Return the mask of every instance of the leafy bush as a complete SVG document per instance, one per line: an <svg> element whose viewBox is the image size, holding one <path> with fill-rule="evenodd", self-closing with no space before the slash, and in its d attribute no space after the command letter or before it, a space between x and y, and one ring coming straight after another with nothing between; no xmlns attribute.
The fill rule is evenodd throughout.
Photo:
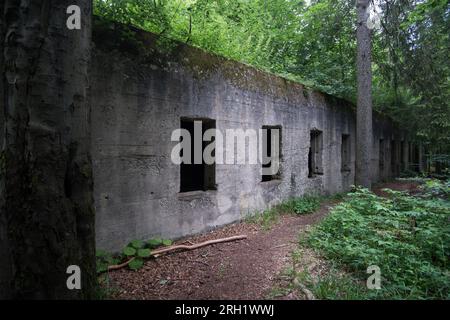
<svg viewBox="0 0 450 320"><path fill-rule="evenodd" d="M382 290L367 290L366 298L435 299L450 299L450 274L448 270L450 251L450 203L441 199L430 199L410 196L405 193L384 189L390 194L390 198L380 198L366 189L357 189L349 194L346 201L336 206L328 217L312 231L305 241L313 248L318 250L327 258L348 270L359 280L364 281L368 276L366 272L368 266L375 265L380 266L382 279Z"/></svg>
<svg viewBox="0 0 450 320"><path fill-rule="evenodd" d="M307 214L312 213L317 210L320 206L321 202L319 198L315 197L305 197L298 199L294 200L294 212L297 214Z"/></svg>
<svg viewBox="0 0 450 320"><path fill-rule="evenodd" d="M436 179L432 179L425 181L425 182L421 187L421 189L425 191L425 196L430 197L440 197L445 199L450 200L450 180L445 181L441 181Z"/></svg>

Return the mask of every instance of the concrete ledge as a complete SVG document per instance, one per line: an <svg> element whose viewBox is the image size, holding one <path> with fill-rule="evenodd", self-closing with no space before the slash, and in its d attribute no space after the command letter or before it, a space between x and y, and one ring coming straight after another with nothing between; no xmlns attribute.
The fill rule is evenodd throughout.
<svg viewBox="0 0 450 320"><path fill-rule="evenodd" d="M177 194L177 198L182 201L189 201L197 199L205 198L209 198L217 195L217 191L215 190L210 190L206 191L198 190L199 191L181 192Z"/></svg>

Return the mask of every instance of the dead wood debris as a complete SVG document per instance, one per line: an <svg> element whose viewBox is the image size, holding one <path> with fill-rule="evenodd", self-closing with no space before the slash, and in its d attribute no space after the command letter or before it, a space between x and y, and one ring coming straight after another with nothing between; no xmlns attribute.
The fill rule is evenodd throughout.
<svg viewBox="0 0 450 320"><path fill-rule="evenodd" d="M157 249L151 252L151 256L155 257L155 258L163 254L174 251L179 250L192 250L210 245L214 244L234 241L246 239L248 235L237 235L239 236L234 236L220 239L210 240L196 244L188 245L174 245L159 249ZM120 264L108 266L108 271L116 270L125 267L132 261L136 258L134 256L128 260Z"/></svg>

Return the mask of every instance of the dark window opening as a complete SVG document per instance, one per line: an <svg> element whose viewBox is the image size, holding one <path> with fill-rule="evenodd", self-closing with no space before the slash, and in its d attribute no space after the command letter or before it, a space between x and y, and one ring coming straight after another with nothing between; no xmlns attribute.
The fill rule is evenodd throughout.
<svg viewBox="0 0 450 320"><path fill-rule="evenodd" d="M413 163L413 144L410 142L408 142L408 162L406 163L410 164Z"/></svg>
<svg viewBox="0 0 450 320"><path fill-rule="evenodd" d="M271 175L263 174L262 177L262 182L264 182L281 179L281 164L282 152L281 154L282 146L282 135L281 126L263 126L263 141L262 145L263 149L263 156L266 156L271 159L267 164L263 163L262 166L264 168L269 168L273 165L273 161L277 161L278 165L278 169L277 173ZM272 152L275 146L272 144L275 142L272 142L273 130L278 130L278 159L272 159L272 156L275 156L275 152Z"/></svg>
<svg viewBox="0 0 450 320"><path fill-rule="evenodd" d="M420 172L420 150L418 145L413 143L412 148L413 149L412 154L413 170L417 172Z"/></svg>
<svg viewBox="0 0 450 320"><path fill-rule="evenodd" d="M404 152L405 146L405 142L403 141L401 141L400 152L400 156L401 170L404 170L406 166L405 163L404 159L405 157Z"/></svg>
<svg viewBox="0 0 450 320"><path fill-rule="evenodd" d="M383 170L385 165L385 146L384 141L385 140L381 139L379 141L379 166L380 170Z"/></svg>
<svg viewBox="0 0 450 320"><path fill-rule="evenodd" d="M391 164L392 168L395 168L397 161L397 144L395 140L392 140L391 143Z"/></svg>
<svg viewBox="0 0 450 320"><path fill-rule="evenodd" d="M323 175L322 160L323 138L322 131L316 130L312 130L310 133L310 145L308 157L308 177L311 178L317 175Z"/></svg>
<svg viewBox="0 0 450 320"><path fill-rule="evenodd" d="M351 171L350 164L351 161L350 156L351 155L350 148L351 146L350 141L350 137L347 133L342 135L341 152L341 170L344 171Z"/></svg>
<svg viewBox="0 0 450 320"><path fill-rule="evenodd" d="M393 140L391 142L391 151L390 149L391 155L391 171L395 174L397 173L398 167L398 146L397 141Z"/></svg>
<svg viewBox="0 0 450 320"><path fill-rule="evenodd" d="M199 191L214 190L216 189L215 180L215 163L211 164L205 164L203 157L203 152L206 146L213 142L214 138L210 141L205 142L202 138L202 150L201 163L196 165L194 162L194 121L199 121L202 125L202 137L205 131L209 129L215 129L215 120L205 119L188 119L182 118L181 121L180 127L189 131L191 138L191 159L190 164L182 163L180 166L180 192Z"/></svg>

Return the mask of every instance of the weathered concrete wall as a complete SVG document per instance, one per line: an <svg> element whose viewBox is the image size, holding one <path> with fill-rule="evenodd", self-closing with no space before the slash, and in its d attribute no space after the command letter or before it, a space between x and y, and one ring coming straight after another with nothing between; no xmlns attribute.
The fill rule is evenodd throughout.
<svg viewBox="0 0 450 320"><path fill-rule="evenodd" d="M151 34L138 33L144 44L139 44L138 49L128 45L105 43L97 34L92 74L92 138L95 185L97 246L102 249L119 250L132 239L146 239L154 237L177 238L236 221L249 214L275 204L287 198L308 193L334 193L347 190L354 182L355 118L352 106L347 102L307 89L300 85L235 62L210 55L196 49L180 45L173 47L166 56L156 51L155 39ZM282 176L279 181L261 182L261 165L216 165L216 178L217 190L180 194L180 167L172 163L170 156L175 142L171 142L172 131L180 127L180 117L216 119L216 128L222 131L235 128L260 130L263 125L280 125L282 129ZM323 174L308 179L308 152L312 128L323 131ZM387 119L374 118L374 148L378 148L376 142L383 138L388 142L397 134ZM385 153L385 168L380 172L378 162L378 150L374 150L372 174L375 182L391 176L389 148ZM341 171L341 134L349 134L351 141L351 171ZM116 44L121 50L114 50Z"/></svg>

